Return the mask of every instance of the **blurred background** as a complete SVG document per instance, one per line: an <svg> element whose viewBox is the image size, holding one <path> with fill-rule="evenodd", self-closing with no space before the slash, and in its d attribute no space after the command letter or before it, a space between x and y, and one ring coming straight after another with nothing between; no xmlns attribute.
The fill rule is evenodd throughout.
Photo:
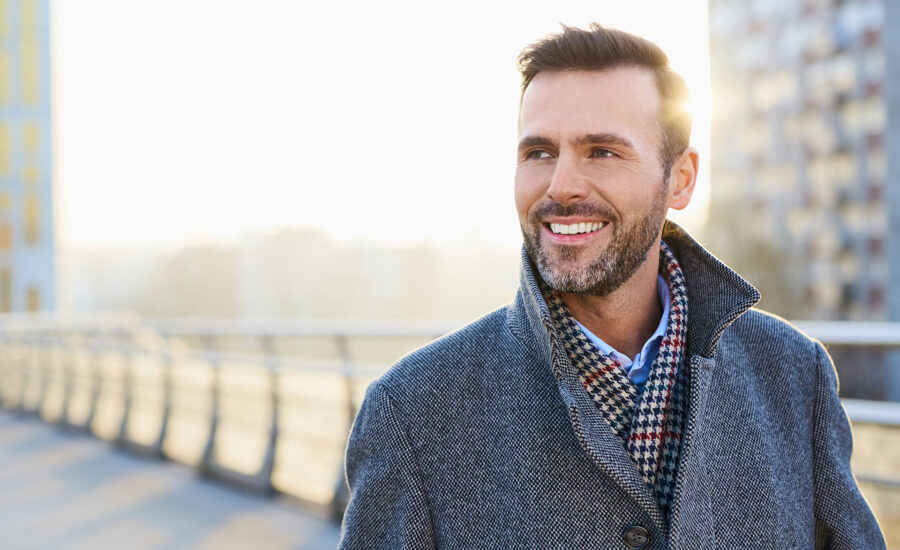
<svg viewBox="0 0 900 550"><path fill-rule="evenodd" d="M889 0L708 0L620 2L486 3L232 1L192 0L0 0L0 404L0 536L14 548L73 547L217 548L333 548L344 502L341 461L346 435L367 383L405 353L512 300L516 287L521 238L512 198L519 82L514 60L524 46L565 24L583 26L593 21L639 34L659 44L688 83L694 115L693 145L702 152L698 190L690 208L671 217L762 291L761 307L790 319L826 343L835 360L856 440L853 467L894 548L900 548L900 173L900 7ZM86 433L132 453L114 452Z"/></svg>

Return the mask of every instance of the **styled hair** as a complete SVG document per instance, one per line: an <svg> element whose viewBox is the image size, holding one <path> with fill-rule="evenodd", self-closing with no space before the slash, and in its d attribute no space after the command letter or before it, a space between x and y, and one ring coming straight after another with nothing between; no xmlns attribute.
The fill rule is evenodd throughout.
<svg viewBox="0 0 900 550"><path fill-rule="evenodd" d="M687 107L688 91L683 78L671 69L667 55L656 44L638 36L620 30L604 28L597 23L592 23L588 30L562 25L562 32L549 35L525 48L518 57L518 66L522 79L522 95L536 74L545 71L583 70L601 71L621 67L634 67L645 68L653 73L660 98L659 122L662 136L662 142L659 155L667 179L672 165L689 145L692 119Z"/></svg>

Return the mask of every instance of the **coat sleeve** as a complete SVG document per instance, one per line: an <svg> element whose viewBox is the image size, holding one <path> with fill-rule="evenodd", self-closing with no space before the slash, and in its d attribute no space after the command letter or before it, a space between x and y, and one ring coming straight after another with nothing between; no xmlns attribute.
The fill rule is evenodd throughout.
<svg viewBox="0 0 900 550"><path fill-rule="evenodd" d="M350 500L344 516L340 550L365 550L386 549L397 550L430 549L435 547L430 511L423 485L422 476L400 413L383 387L377 380L370 385L351 432L346 455L346 471L350 492Z"/></svg>
<svg viewBox="0 0 900 550"><path fill-rule="evenodd" d="M867 549L885 549L885 542L877 521L860 491L850 468L852 441L850 425L845 411L838 397L838 385L836 372L830 357L821 345L817 343L817 373L813 438L814 452L813 459L815 528L816 532L816 549L842 550Z"/></svg>

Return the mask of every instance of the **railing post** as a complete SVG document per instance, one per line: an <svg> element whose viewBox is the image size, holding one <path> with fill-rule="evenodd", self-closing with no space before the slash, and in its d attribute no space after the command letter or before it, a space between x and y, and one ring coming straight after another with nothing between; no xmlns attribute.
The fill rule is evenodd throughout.
<svg viewBox="0 0 900 550"><path fill-rule="evenodd" d="M162 417L161 424L157 440L154 444L153 452L159 456L164 456L163 447L169 424L173 403L174 381L174 360L169 343L168 339L164 339L166 346L162 353L163 367L163 394Z"/></svg>
<svg viewBox="0 0 900 550"><path fill-rule="evenodd" d="M20 352L19 357L17 362L21 377L22 382L20 390L20 394L16 410L21 413L27 412L25 405L26 398L29 385L32 383L33 373L28 364L28 348L27 339L23 333L19 339Z"/></svg>
<svg viewBox="0 0 900 550"><path fill-rule="evenodd" d="M262 334L259 339L265 358L265 363L269 377L270 404L271 422L268 440L260 470L257 475L260 485L264 491L269 492L273 490L272 481L279 431L280 385L277 355L274 339L271 334Z"/></svg>
<svg viewBox="0 0 900 550"><path fill-rule="evenodd" d="M133 372L133 358L130 345L133 343L133 335L124 329L120 329L123 333L127 341L127 345L122 345L121 339L121 333L116 335L116 347L121 355L122 375L123 407L123 412L118 434L117 439L117 444L123 445L128 443L128 424L132 413L133 395L134 391L133 384L134 373Z"/></svg>
<svg viewBox="0 0 900 550"><path fill-rule="evenodd" d="M12 368L10 358L10 335L4 331L0 331L0 407L8 410L10 406L7 398L8 394L6 390L9 386L12 378Z"/></svg>
<svg viewBox="0 0 900 550"><path fill-rule="evenodd" d="M215 336L213 335L205 335L202 339L209 358L212 371L211 402L211 410L210 427L200 464L201 473L208 475L215 472L214 458L216 435L217 435L220 411L219 399L221 382L220 377L220 368Z"/></svg>
<svg viewBox="0 0 900 550"><path fill-rule="evenodd" d="M4 331L0 331L0 372L2 372L2 376L0 376L0 406L5 409L9 410L10 406L7 397L8 396L7 389L10 385L11 377L10 350L9 345L10 339L9 334Z"/></svg>
<svg viewBox="0 0 900 550"><path fill-rule="evenodd" d="M0 408L6 409L6 393L5 389L8 387L9 373L8 365L7 348L6 344L7 340L7 335L0 329Z"/></svg>
<svg viewBox="0 0 900 550"><path fill-rule="evenodd" d="M50 367L49 363L42 352L40 336L33 338L31 340L35 355L36 355L38 388L38 397L33 411L29 411L42 418L42 412L47 396L49 384L50 371Z"/></svg>
<svg viewBox="0 0 900 550"><path fill-rule="evenodd" d="M74 383L74 362L67 338L63 336L63 332L61 329L58 336L59 342L59 347L63 350L62 357L63 395L61 412L58 424L62 426L69 426L69 411Z"/></svg>
<svg viewBox="0 0 900 550"><path fill-rule="evenodd" d="M342 379L344 388L347 419L344 432L345 436L343 448L345 449L355 416L356 410L353 396L352 377L352 360L347 335L337 333L334 337L342 368ZM331 512L332 518L339 521L342 517L350 498L349 490L345 478L344 460L342 459L339 466L339 475L335 483L334 496L331 503Z"/></svg>
<svg viewBox="0 0 900 550"><path fill-rule="evenodd" d="M89 353L89 363L90 375L92 379L89 412L84 427L89 433L93 431L93 424L96 417L97 411L102 390L102 366L100 362L100 355L102 352L98 349L98 345L93 336L93 331L86 331L81 335L85 343L85 347Z"/></svg>

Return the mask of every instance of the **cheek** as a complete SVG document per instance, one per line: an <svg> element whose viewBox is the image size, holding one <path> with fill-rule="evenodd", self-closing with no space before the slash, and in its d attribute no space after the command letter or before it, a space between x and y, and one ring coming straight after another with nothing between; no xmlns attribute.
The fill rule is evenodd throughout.
<svg viewBox="0 0 900 550"><path fill-rule="evenodd" d="M540 200L547 186L542 184L537 170L519 169L516 171L514 191L516 207L520 222L524 222L531 207Z"/></svg>

